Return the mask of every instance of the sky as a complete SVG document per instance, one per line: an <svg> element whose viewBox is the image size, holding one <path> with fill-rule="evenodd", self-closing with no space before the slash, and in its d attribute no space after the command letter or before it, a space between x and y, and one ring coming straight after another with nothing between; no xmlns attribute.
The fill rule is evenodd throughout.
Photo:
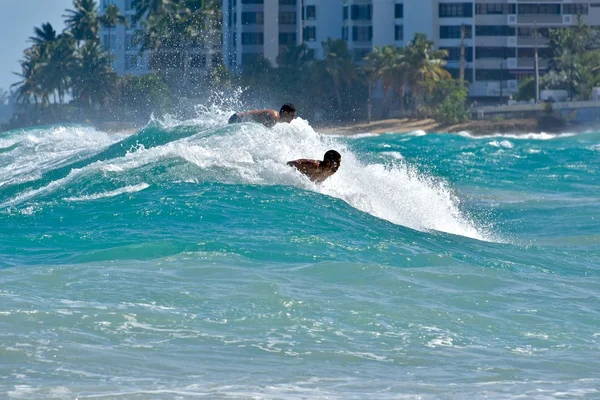
<svg viewBox="0 0 600 400"><path fill-rule="evenodd" d="M9 90L11 84L19 81L19 77L12 72L20 72L19 60L22 58L23 50L31 45L27 39L33 35L33 28L49 21L57 32L61 32L64 28L63 18L64 10L72 7L72 0L0 0L0 87Z"/></svg>

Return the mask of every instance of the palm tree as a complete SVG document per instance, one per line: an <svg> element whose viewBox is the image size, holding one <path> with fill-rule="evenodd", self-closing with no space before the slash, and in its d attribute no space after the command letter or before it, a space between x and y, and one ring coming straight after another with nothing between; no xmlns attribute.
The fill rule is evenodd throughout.
<svg viewBox="0 0 600 400"><path fill-rule="evenodd" d="M42 70L45 82L52 91L58 93L58 102L62 105L66 92L70 89L71 79L70 74L74 67L76 61L75 56L76 43L74 38L68 33L62 33L57 39L50 48L47 55L47 61Z"/></svg>
<svg viewBox="0 0 600 400"><path fill-rule="evenodd" d="M51 43L57 41L58 37L56 32L50 23L45 23L40 26L34 28L34 35L28 39L35 45L41 46L45 46Z"/></svg>
<svg viewBox="0 0 600 400"><path fill-rule="evenodd" d="M384 103L386 106L386 110L388 107L388 91L395 86L397 76L401 76L403 66L398 63L400 55L402 49L391 45L381 47L375 47L365 58L367 64L364 68L369 75L369 81L373 83L381 81L384 98Z"/></svg>
<svg viewBox="0 0 600 400"><path fill-rule="evenodd" d="M68 9L64 16L66 25L79 45L80 41L99 41L100 19L98 15L98 6L95 0L73 0L74 10Z"/></svg>
<svg viewBox="0 0 600 400"><path fill-rule="evenodd" d="M327 42L322 42L326 55L324 60L317 62L316 68L322 68L332 82L338 105L338 109L342 110L341 91L342 83L349 87L357 78L357 73L350 54L348 50L346 42L342 40L335 40L328 38Z"/></svg>
<svg viewBox="0 0 600 400"><path fill-rule="evenodd" d="M9 99L10 95L5 89L1 88L0 89L0 105L3 105L7 103Z"/></svg>
<svg viewBox="0 0 600 400"><path fill-rule="evenodd" d="M142 36L138 39L141 44L141 50L147 50L151 51L150 64L152 69L157 70L174 68L183 70L182 88L187 88L192 54L204 49L210 48L213 43L219 22L219 2L204 0L164 0L160 3L140 0L136 4L138 12L148 16L144 22L144 31ZM153 11L152 6L158 7L161 11Z"/></svg>
<svg viewBox="0 0 600 400"><path fill-rule="evenodd" d="M115 4L110 4L106 9L104 14L100 18L100 24L108 30L108 39L107 46L109 55L111 55L111 29L119 25L129 26L126 17L121 14L119 9Z"/></svg>
<svg viewBox="0 0 600 400"><path fill-rule="evenodd" d="M140 21L144 17L148 18L166 11L167 7L171 4L171 0L133 0L132 7L137 11L134 17L134 21Z"/></svg>
<svg viewBox="0 0 600 400"><path fill-rule="evenodd" d="M87 41L77 52L76 65L72 74L73 96L77 98L82 106L86 107L106 104L110 97L115 94L117 81L117 74L112 70L110 57L103 51L98 42L94 41Z"/></svg>
<svg viewBox="0 0 600 400"><path fill-rule="evenodd" d="M50 23L45 23L40 27L36 27L34 30L35 35L29 38L33 45L29 54L34 55L36 65L32 68L36 71L37 78L36 79L42 92L51 93L54 97L55 104L57 95L61 104L68 87L69 73L73 61L74 41L69 33L58 35Z"/></svg>
<svg viewBox="0 0 600 400"><path fill-rule="evenodd" d="M407 45L405 49L406 71L406 77L414 99L416 99L426 87L427 82L433 82L444 78L449 79L452 75L443 67L446 63L445 59L448 55L447 50L435 50L433 42L427 39L426 35L421 33L416 33L412 42Z"/></svg>
<svg viewBox="0 0 600 400"><path fill-rule="evenodd" d="M40 66L42 63L42 58L39 46L34 46L24 51L24 58L20 61L21 67L21 72L15 74L22 78L19 82L15 83L10 87L17 87L16 94L16 101L23 104L30 104L32 98L37 110L40 98L43 105L45 102L45 96L41 88L40 70Z"/></svg>

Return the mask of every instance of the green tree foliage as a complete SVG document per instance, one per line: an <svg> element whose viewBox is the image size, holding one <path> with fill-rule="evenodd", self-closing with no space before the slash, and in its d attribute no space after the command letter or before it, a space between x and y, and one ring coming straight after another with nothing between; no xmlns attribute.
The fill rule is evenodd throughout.
<svg viewBox="0 0 600 400"><path fill-rule="evenodd" d="M118 25L123 25L127 27L129 26L126 17L121 14L119 9L115 4L110 4L106 9L104 14L100 18L100 24L108 29L108 37L107 48L110 54L111 50L111 29L116 27Z"/></svg>
<svg viewBox="0 0 600 400"><path fill-rule="evenodd" d="M170 111L173 103L172 94L170 89L164 81L156 74L150 74L138 77L132 76L127 76L123 78L121 82L122 96L121 100L123 105L134 118L141 121L147 120L150 115L161 116Z"/></svg>
<svg viewBox="0 0 600 400"><path fill-rule="evenodd" d="M7 104L10 96L9 92L2 88L0 88L0 105L2 105Z"/></svg>
<svg viewBox="0 0 600 400"><path fill-rule="evenodd" d="M179 81L179 90L185 93L189 91L194 92L194 88L190 87L191 64L194 58L198 56L198 51L214 48L220 44L220 34L219 29L221 21L220 2L213 0L168 0L159 1L141 0L134 3L137 15L146 17L143 23L144 28L135 40L141 44L142 50L151 50L150 69L165 74L173 70L180 71L171 82Z"/></svg>
<svg viewBox="0 0 600 400"><path fill-rule="evenodd" d="M72 71L72 88L74 97L78 99L80 103L84 108L105 105L114 97L117 87L117 74L112 70L110 58L103 50L98 42L94 41L87 41L78 51L76 57L76 64Z"/></svg>
<svg viewBox="0 0 600 400"><path fill-rule="evenodd" d="M533 77L529 77L521 82L518 87L514 99L518 101L529 101L536 98L535 93L535 81Z"/></svg>
<svg viewBox="0 0 600 400"><path fill-rule="evenodd" d="M468 91L464 84L460 81L449 78L443 78L441 79L428 81L424 86L429 94L425 103L430 109L434 118L439 122L447 124L455 124L465 122L470 119L470 113L466 106L466 102Z"/></svg>
<svg viewBox="0 0 600 400"><path fill-rule="evenodd" d="M98 3L94 0L74 0L73 3L74 9L68 9L63 17L64 17L67 28L71 33L78 44L83 41L99 41L100 21L98 10Z"/></svg>
<svg viewBox="0 0 600 400"><path fill-rule="evenodd" d="M600 29L586 24L580 15L576 25L566 28L551 29L549 33L549 46L552 52L552 57L550 61L550 72L542 80L542 86L549 89L561 89L568 90L572 98L588 99L591 95L592 87L598 84L600 72L598 67L600 59Z"/></svg>

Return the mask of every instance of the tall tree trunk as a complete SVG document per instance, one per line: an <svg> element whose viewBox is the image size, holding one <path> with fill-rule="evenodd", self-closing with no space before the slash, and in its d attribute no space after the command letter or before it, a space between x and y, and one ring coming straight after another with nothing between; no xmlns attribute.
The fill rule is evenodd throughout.
<svg viewBox="0 0 600 400"><path fill-rule="evenodd" d="M403 81L400 85L400 108L401 116L404 117L405 111L405 84Z"/></svg>
<svg viewBox="0 0 600 400"><path fill-rule="evenodd" d="M112 56L111 41L111 28L112 27L108 26L108 52L109 56ZM111 62L112 64L112 61Z"/></svg>
<svg viewBox="0 0 600 400"><path fill-rule="evenodd" d="M340 89L339 85L336 85L335 90L336 91L336 95L338 106L338 110L341 111L342 111L342 103L341 98Z"/></svg>

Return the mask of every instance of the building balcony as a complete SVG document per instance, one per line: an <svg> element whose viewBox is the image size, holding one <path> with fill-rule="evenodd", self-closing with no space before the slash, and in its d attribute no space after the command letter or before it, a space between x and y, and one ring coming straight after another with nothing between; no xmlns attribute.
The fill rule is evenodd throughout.
<svg viewBox="0 0 600 400"><path fill-rule="evenodd" d="M517 40L516 45L519 47L532 47L536 46L536 39L533 37L527 36L523 36L521 37L517 37ZM549 39L542 37L538 37L537 40L537 46L540 47L546 47L549 43Z"/></svg>
<svg viewBox="0 0 600 400"><path fill-rule="evenodd" d="M516 21L518 25L535 25L533 24L542 25L563 25L563 15L543 15L537 14L539 15L517 15Z"/></svg>
<svg viewBox="0 0 600 400"><path fill-rule="evenodd" d="M519 69L533 69L534 67L534 58L517 58L516 61L516 68ZM548 67L548 60L544 59L538 58L539 64L539 68L542 69L547 69Z"/></svg>

